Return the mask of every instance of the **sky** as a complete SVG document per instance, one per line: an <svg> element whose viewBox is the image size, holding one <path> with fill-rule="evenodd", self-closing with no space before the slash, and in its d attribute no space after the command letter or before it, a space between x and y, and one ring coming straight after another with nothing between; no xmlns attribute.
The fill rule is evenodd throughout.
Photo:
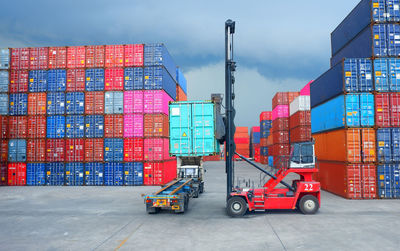
<svg viewBox="0 0 400 251"><path fill-rule="evenodd" d="M224 24L227 19L236 20L236 32L234 38L235 59L237 66L235 89L236 94L235 107L237 112L235 122L236 126L259 126L259 114L263 111L271 110L272 97L279 91L298 91L311 80L315 79L329 69L330 47L330 34L335 28L357 4L360 0L337 0L333 1L319 0L292 0L280 1L264 0L244 1L206 0L200 1L184 0L112 0L81 1L71 0L66 1L48 0L17 0L2 2L0 10L0 47L55 46L143 43L161 42L165 43L176 64L180 66L188 81L188 100L210 99L211 93L224 93Z"/></svg>

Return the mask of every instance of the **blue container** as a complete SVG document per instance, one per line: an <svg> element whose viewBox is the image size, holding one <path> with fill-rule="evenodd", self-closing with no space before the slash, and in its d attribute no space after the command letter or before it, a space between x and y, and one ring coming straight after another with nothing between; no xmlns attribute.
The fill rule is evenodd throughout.
<svg viewBox="0 0 400 251"><path fill-rule="evenodd" d="M100 115L87 115L85 119L85 137L88 138L100 138L104 137L104 116Z"/></svg>
<svg viewBox="0 0 400 251"><path fill-rule="evenodd" d="M351 12L331 34L331 39L332 55L334 55L350 41L354 38L372 22L383 22L387 21L386 14L386 5L385 0L362 0Z"/></svg>
<svg viewBox="0 0 400 251"><path fill-rule="evenodd" d="M43 70L34 70L29 72L29 80L28 91L31 92L46 92L47 90L47 71Z"/></svg>
<svg viewBox="0 0 400 251"><path fill-rule="evenodd" d="M376 59L373 61L374 67L374 74L375 86L375 90L379 92L385 92L389 91L389 76L392 74L389 74L388 64L388 60L386 59ZM396 77L396 76L397 75L393 76Z"/></svg>
<svg viewBox="0 0 400 251"><path fill-rule="evenodd" d="M268 166L273 167L274 167L274 160L273 156L269 156L268 159Z"/></svg>
<svg viewBox="0 0 400 251"><path fill-rule="evenodd" d="M18 94L10 94L9 97L9 115L27 115L27 109L28 99L28 95L26 94L20 93Z"/></svg>
<svg viewBox="0 0 400 251"><path fill-rule="evenodd" d="M179 67L177 69L177 81L179 86L181 87L185 94L187 94L187 81Z"/></svg>
<svg viewBox="0 0 400 251"><path fill-rule="evenodd" d="M145 44L144 47L144 66L164 66L172 77L175 82L177 80L176 75L176 65L173 60L171 56L166 48L164 44L159 43L157 44Z"/></svg>
<svg viewBox="0 0 400 251"><path fill-rule="evenodd" d="M97 69L87 69L86 72L86 91L103 91L104 89L104 69L100 69L95 68Z"/></svg>
<svg viewBox="0 0 400 251"><path fill-rule="evenodd" d="M260 150L260 154L263 156L268 156L269 155L268 148L269 147L261 147Z"/></svg>
<svg viewBox="0 0 400 251"><path fill-rule="evenodd" d="M386 0L386 5L387 21L395 22L399 22L400 20L400 7L399 9L400 1L398 0ZM380 0L383 1L385 0Z"/></svg>
<svg viewBox="0 0 400 251"><path fill-rule="evenodd" d="M0 48L0 69L5 69L5 70L9 69L10 63L10 50L7 48Z"/></svg>
<svg viewBox="0 0 400 251"><path fill-rule="evenodd" d="M105 104L104 102L105 108L105 114L123 114L123 92L118 91L114 91L112 92L105 92Z"/></svg>
<svg viewBox="0 0 400 251"><path fill-rule="evenodd" d="M365 93L361 93L363 94L359 94L360 106L360 125L363 127L371 127L375 125L375 107L374 96L373 94Z"/></svg>
<svg viewBox="0 0 400 251"><path fill-rule="evenodd" d="M49 92L47 95L47 114L50 115L60 115L65 114L65 93L63 92Z"/></svg>
<svg viewBox="0 0 400 251"><path fill-rule="evenodd" d="M161 66L156 66L158 67L146 67L144 70L144 89L147 90L165 90L173 100L176 100L176 84L175 82L168 73L165 68Z"/></svg>
<svg viewBox="0 0 400 251"><path fill-rule="evenodd" d="M66 70L58 69L54 70L49 70L48 72L47 91L54 92L62 91L66 91Z"/></svg>
<svg viewBox="0 0 400 251"><path fill-rule="evenodd" d="M125 68L124 73L124 89L127 90L143 90L144 88L143 75L143 68L139 67L134 67L136 68Z"/></svg>
<svg viewBox="0 0 400 251"><path fill-rule="evenodd" d="M398 50L396 45L400 40L399 33L397 33L398 25L388 24L378 24L369 26L352 40L336 54L331 58L331 67L337 64L344 58L369 58L376 57L399 56L395 54ZM389 39L395 43L393 44L389 44L388 41Z"/></svg>
<svg viewBox="0 0 400 251"><path fill-rule="evenodd" d="M396 24L388 24L387 26L388 42L387 40L388 48L388 56L400 56L400 25Z"/></svg>
<svg viewBox="0 0 400 251"><path fill-rule="evenodd" d="M216 128L215 123L216 119L214 103L205 101L183 101L181 102L174 102L169 104L169 120L170 142L170 154L174 156L205 156L212 155L219 152L219 144L216 139Z"/></svg>
<svg viewBox="0 0 400 251"><path fill-rule="evenodd" d="M389 90L395 92L399 92L400 90L400 59L394 58L389 58L388 60L387 58L388 64L389 74L389 86L390 86Z"/></svg>
<svg viewBox="0 0 400 251"><path fill-rule="evenodd" d="M47 117L47 138L64 138L65 136L65 116L62 116L59 115L55 116L51 116Z"/></svg>
<svg viewBox="0 0 400 251"><path fill-rule="evenodd" d="M378 165L377 169L378 181L378 193L380 198L400 198L400 169L398 164L387 164L385 165Z"/></svg>
<svg viewBox="0 0 400 251"><path fill-rule="evenodd" d="M391 144L392 158L391 158L393 162L400 162L400 128L392 128L391 131Z"/></svg>
<svg viewBox="0 0 400 251"><path fill-rule="evenodd" d="M9 85L9 75L8 71L0 70L0 92L8 92L9 88L8 89Z"/></svg>
<svg viewBox="0 0 400 251"><path fill-rule="evenodd" d="M310 85L311 97L311 107L314 107L337 96L346 92L364 92L373 91L372 70L372 61L368 59L356 59L346 58L341 63L336 65L322 75Z"/></svg>
<svg viewBox="0 0 400 251"><path fill-rule="evenodd" d="M64 184L64 171L65 173L64 163L59 163L56 162L52 163L46 163L46 185L55 186L63 186Z"/></svg>
<svg viewBox="0 0 400 251"><path fill-rule="evenodd" d="M104 166L104 185L109 186L122 186L123 184L123 172L124 168L123 163L113 162L109 163L105 163Z"/></svg>
<svg viewBox="0 0 400 251"><path fill-rule="evenodd" d="M131 186L138 186L143 185L143 163L139 162L130 162L124 164L124 185Z"/></svg>
<svg viewBox="0 0 400 251"><path fill-rule="evenodd" d="M392 138L391 129L389 128L381 128L376 130L377 140L377 158L379 163L390 163L392 160L392 141L391 136Z"/></svg>
<svg viewBox="0 0 400 251"><path fill-rule="evenodd" d="M70 186L82 186L84 183L84 164L82 163L67 163L65 166L65 185Z"/></svg>
<svg viewBox="0 0 400 251"><path fill-rule="evenodd" d="M66 93L66 114L71 114L69 115L78 114L84 114L84 112L85 106L84 108L85 94L82 92L70 92Z"/></svg>
<svg viewBox="0 0 400 251"><path fill-rule="evenodd" d="M108 162L119 161L123 161L123 139L115 138L108 138L104 139L104 160Z"/></svg>
<svg viewBox="0 0 400 251"><path fill-rule="evenodd" d="M90 186L96 186L103 185L104 183L104 177L103 175L104 171L104 167L102 163L86 163L85 166L85 176L84 174L85 180L85 185Z"/></svg>
<svg viewBox="0 0 400 251"><path fill-rule="evenodd" d="M66 138L82 138L84 137L85 127L84 116L80 115L74 115L70 116L66 116L66 128L65 130Z"/></svg>
<svg viewBox="0 0 400 251"><path fill-rule="evenodd" d="M263 138L268 138L270 131L270 130L272 127L272 121L270 120L265 120L260 122L260 137Z"/></svg>
<svg viewBox="0 0 400 251"><path fill-rule="evenodd" d="M26 184L29 186L41 186L46 184L45 180L46 174L46 167L45 163L29 163L27 164L26 177Z"/></svg>
<svg viewBox="0 0 400 251"><path fill-rule="evenodd" d="M252 139L252 143L255 144L260 144L260 132L253 132Z"/></svg>
<svg viewBox="0 0 400 251"><path fill-rule="evenodd" d="M9 98L8 94L0 94L0 115L8 115L9 105ZM15 113L15 110L14 111Z"/></svg>
<svg viewBox="0 0 400 251"><path fill-rule="evenodd" d="M11 162L25 162L26 160L26 140L24 139L11 139L9 140L8 149L8 161Z"/></svg>

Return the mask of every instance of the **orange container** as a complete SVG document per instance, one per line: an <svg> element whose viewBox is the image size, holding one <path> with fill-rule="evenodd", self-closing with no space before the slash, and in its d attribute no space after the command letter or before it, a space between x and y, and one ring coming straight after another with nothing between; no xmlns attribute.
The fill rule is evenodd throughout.
<svg viewBox="0 0 400 251"><path fill-rule="evenodd" d="M375 162L376 160L376 134L374 129L361 129L362 149L362 153L363 161L364 163L371 162Z"/></svg>
<svg viewBox="0 0 400 251"><path fill-rule="evenodd" d="M169 135L169 128L168 115L162 114L145 114L144 117L144 137L168 137Z"/></svg>
<svg viewBox="0 0 400 251"><path fill-rule="evenodd" d="M273 137L272 133L271 135L268 136L267 141L267 145L265 146L270 146L274 144Z"/></svg>
<svg viewBox="0 0 400 251"><path fill-rule="evenodd" d="M268 146L267 139L268 138L260 138L260 146L263 147Z"/></svg>
<svg viewBox="0 0 400 251"><path fill-rule="evenodd" d="M236 133L234 134L239 133L244 133L248 134L248 127L236 127Z"/></svg>
<svg viewBox="0 0 400 251"><path fill-rule="evenodd" d="M362 162L361 153L361 136L360 129L342 129L333 131L316 134L312 135L315 140L315 150L317 159L322 160L336 161L343 162Z"/></svg>
<svg viewBox="0 0 400 251"><path fill-rule="evenodd" d="M240 133L236 132L234 135L234 139L241 138L250 138L248 133Z"/></svg>
<svg viewBox="0 0 400 251"><path fill-rule="evenodd" d="M176 88L176 101L187 101L187 96L179 85L177 83Z"/></svg>

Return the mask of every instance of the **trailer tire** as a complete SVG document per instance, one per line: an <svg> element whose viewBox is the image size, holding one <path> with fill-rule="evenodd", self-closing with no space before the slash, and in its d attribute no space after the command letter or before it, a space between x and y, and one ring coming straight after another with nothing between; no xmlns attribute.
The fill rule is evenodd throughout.
<svg viewBox="0 0 400 251"><path fill-rule="evenodd" d="M242 197L234 196L230 198L227 203L227 214L232 217L240 217L244 216L247 210L247 202Z"/></svg>
<svg viewBox="0 0 400 251"><path fill-rule="evenodd" d="M199 192L201 195L204 191L204 183L201 183L199 190Z"/></svg>
<svg viewBox="0 0 400 251"><path fill-rule="evenodd" d="M146 204L146 212L149 214L155 214L159 212L160 210L160 208L153 207L149 204Z"/></svg>
<svg viewBox="0 0 400 251"><path fill-rule="evenodd" d="M311 195L306 195L302 197L299 202L299 207L300 211L304 214L315 214L319 209L319 202L317 198L315 196Z"/></svg>
<svg viewBox="0 0 400 251"><path fill-rule="evenodd" d="M198 198L199 196L199 188L194 192L193 197L194 198Z"/></svg>

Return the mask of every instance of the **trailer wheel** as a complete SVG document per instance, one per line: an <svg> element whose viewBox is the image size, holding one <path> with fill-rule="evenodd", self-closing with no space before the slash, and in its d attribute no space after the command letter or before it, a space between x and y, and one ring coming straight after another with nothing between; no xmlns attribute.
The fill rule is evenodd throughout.
<svg viewBox="0 0 400 251"><path fill-rule="evenodd" d="M188 209L189 205L189 196L187 196L185 198L184 207L184 211L185 213Z"/></svg>
<svg viewBox="0 0 400 251"><path fill-rule="evenodd" d="M153 207L149 204L146 204L146 212L149 214L155 214L159 212L160 210L160 208Z"/></svg>
<svg viewBox="0 0 400 251"><path fill-rule="evenodd" d="M201 195L204 191L204 183L202 183L200 185L199 192Z"/></svg>
<svg viewBox="0 0 400 251"><path fill-rule="evenodd" d="M193 197L194 198L198 198L199 196L199 188L194 192Z"/></svg>
<svg viewBox="0 0 400 251"><path fill-rule="evenodd" d="M300 211L304 214L315 214L319 209L319 202L317 198L315 196L311 195L306 195L302 197L299 203L299 207Z"/></svg>
<svg viewBox="0 0 400 251"><path fill-rule="evenodd" d="M232 217L243 217L247 210L247 204L245 200L241 197L234 196L229 199L227 203L227 214Z"/></svg>

